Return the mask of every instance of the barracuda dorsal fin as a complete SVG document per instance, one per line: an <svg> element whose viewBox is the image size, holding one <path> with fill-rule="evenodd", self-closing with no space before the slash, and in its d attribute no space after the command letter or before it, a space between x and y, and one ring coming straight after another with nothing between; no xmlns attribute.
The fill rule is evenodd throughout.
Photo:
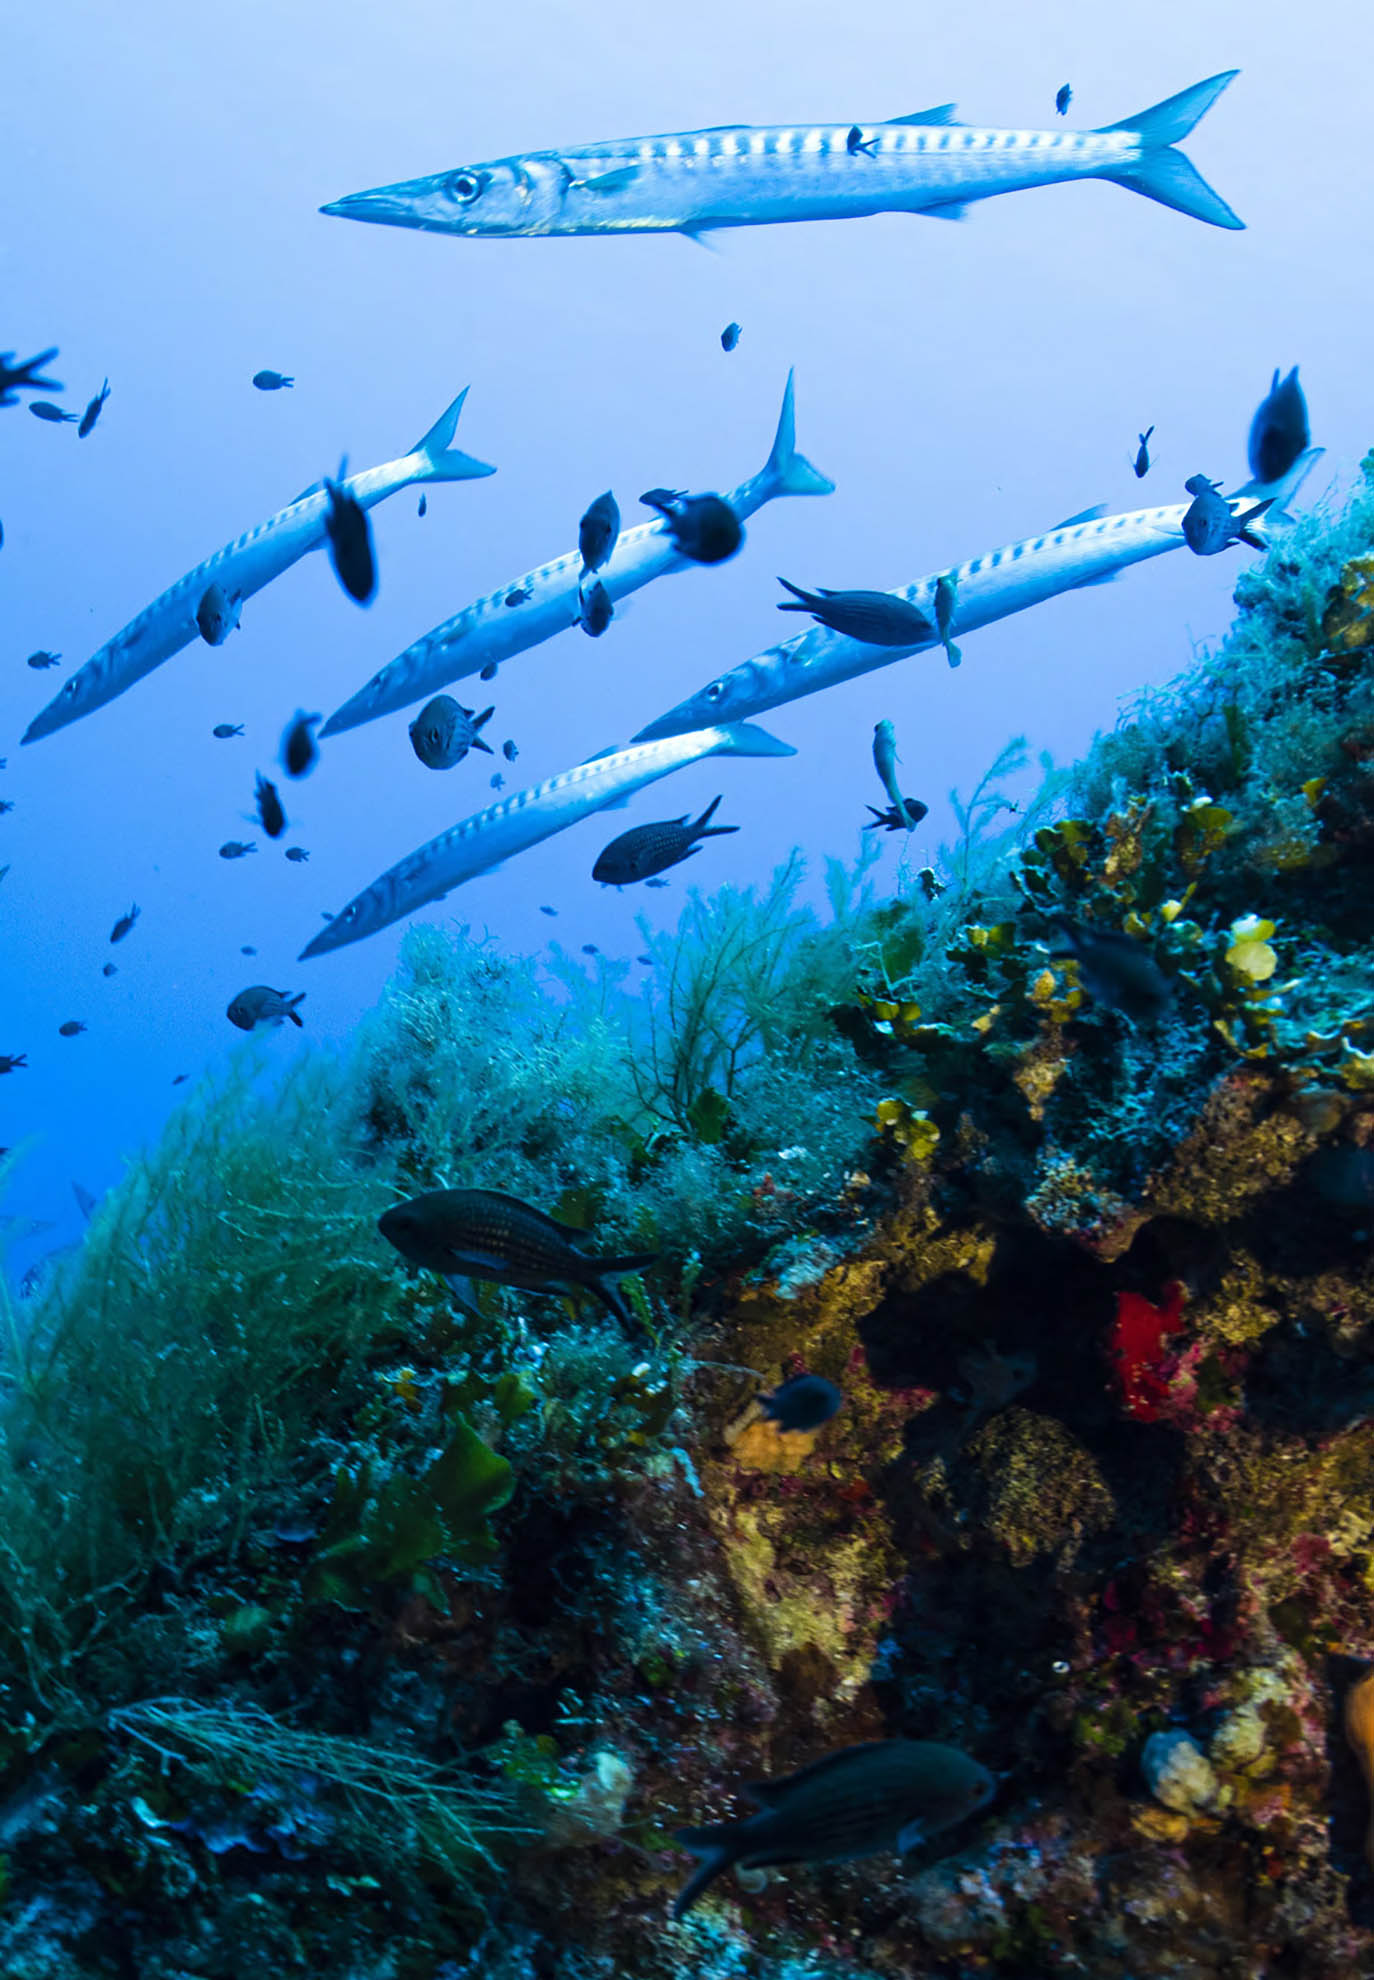
<svg viewBox="0 0 1374 1980"><path fill-rule="evenodd" d="M885 120L888 125L955 125L959 121L956 116L957 104L949 103Z"/></svg>
<svg viewBox="0 0 1374 1980"><path fill-rule="evenodd" d="M1105 503L1100 503L1086 508L1067 517L1052 527L1059 529L1102 519L1107 515L1109 506Z"/></svg>

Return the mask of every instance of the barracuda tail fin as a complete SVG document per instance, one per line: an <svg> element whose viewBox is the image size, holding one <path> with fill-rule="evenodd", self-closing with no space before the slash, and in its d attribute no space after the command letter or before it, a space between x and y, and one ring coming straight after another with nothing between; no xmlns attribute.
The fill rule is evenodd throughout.
<svg viewBox="0 0 1374 1980"><path fill-rule="evenodd" d="M1248 519L1247 527L1267 546L1275 534L1295 521L1286 506L1326 450L1322 448L1308 448L1297 459L1285 475L1274 482L1249 481L1235 491L1229 499L1233 501L1259 498L1267 501L1267 508Z"/></svg>
<svg viewBox="0 0 1374 1980"><path fill-rule="evenodd" d="M1245 224L1182 153L1173 149L1194 127L1239 71L1234 70L1220 73L1137 114L1100 129L1104 132L1127 132L1139 138L1142 156L1124 170L1105 172L1103 176L1146 197L1212 225L1229 229L1242 229Z"/></svg>
<svg viewBox="0 0 1374 1980"><path fill-rule="evenodd" d="M721 740L713 753L749 757L782 757L795 755L797 750L754 723L737 722L721 726Z"/></svg>
<svg viewBox="0 0 1374 1980"><path fill-rule="evenodd" d="M451 481L488 476L496 471L493 467L448 446L455 432L468 389L464 389L411 451L418 467L411 477L412 481Z"/></svg>
<svg viewBox="0 0 1374 1980"><path fill-rule="evenodd" d="M765 501L780 496L826 495L834 491L835 484L795 449L794 372L789 370L778 424L771 452L759 476L761 499Z"/></svg>

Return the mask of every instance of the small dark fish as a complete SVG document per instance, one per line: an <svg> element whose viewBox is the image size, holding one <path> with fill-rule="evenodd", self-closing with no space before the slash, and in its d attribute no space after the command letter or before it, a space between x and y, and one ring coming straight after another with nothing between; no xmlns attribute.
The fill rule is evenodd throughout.
<svg viewBox="0 0 1374 1980"><path fill-rule="evenodd" d="M236 860L255 852L255 844L230 840L222 844L217 851L220 858L226 860Z"/></svg>
<svg viewBox="0 0 1374 1980"><path fill-rule="evenodd" d="M934 630L928 618L905 598L880 591L819 589L816 593L805 591L784 578L777 579L794 597L778 603L777 609L786 612L808 612L824 627L867 644L896 647L909 646L929 638Z"/></svg>
<svg viewBox="0 0 1374 1980"><path fill-rule="evenodd" d="M94 428L99 418L104 405L110 395L110 385L107 377L100 391L88 403L78 425L78 439L85 439Z"/></svg>
<svg viewBox="0 0 1374 1980"><path fill-rule="evenodd" d="M1301 1178L1317 1196L1340 1210L1366 1214L1374 1210L1374 1150L1351 1145L1335 1145L1318 1149L1300 1171Z"/></svg>
<svg viewBox="0 0 1374 1980"><path fill-rule="evenodd" d="M1139 436L1139 446L1134 460L1133 467L1136 478L1142 478L1148 473L1151 463L1148 447L1149 441L1155 429L1154 424Z"/></svg>
<svg viewBox="0 0 1374 1980"><path fill-rule="evenodd" d="M591 877L605 885L622 886L649 879L686 859L700 849L696 841L702 838L729 834L741 828L728 826L714 827L710 822L721 800L718 795L696 821L689 821L687 814L673 820L651 822L632 828L611 841L596 858Z"/></svg>
<svg viewBox="0 0 1374 1980"><path fill-rule="evenodd" d="M853 157L862 154L871 157L875 156L876 138L865 138L862 127L856 124L850 127L846 137L846 146L848 154Z"/></svg>
<svg viewBox="0 0 1374 1980"><path fill-rule="evenodd" d="M226 1014L235 1027L251 1032L258 1024L277 1025L285 1018L303 1029L303 1022L296 1009L306 993L289 994L264 985L252 986L237 994L227 1008Z"/></svg>
<svg viewBox="0 0 1374 1980"><path fill-rule="evenodd" d="M512 589L505 595L504 602L505 607L514 607L528 601L532 594L532 587L529 583Z"/></svg>
<svg viewBox="0 0 1374 1980"><path fill-rule="evenodd" d="M952 668L960 666L962 656L960 648L952 642L952 635L957 603L957 579L951 574L944 574L937 580L934 597L936 616L936 627L939 639L946 653L948 663Z"/></svg>
<svg viewBox="0 0 1374 1980"><path fill-rule="evenodd" d="M84 1022L77 1020L68 1020L58 1027L59 1035L66 1037L73 1037L86 1031L88 1027Z"/></svg>
<svg viewBox="0 0 1374 1980"><path fill-rule="evenodd" d="M1296 365L1281 383L1279 370L1275 369L1270 390L1255 413L1248 436L1247 453L1252 476L1261 483L1282 479L1311 441L1306 401L1298 380L1298 369Z"/></svg>
<svg viewBox="0 0 1374 1980"><path fill-rule="evenodd" d="M494 772L489 779L489 787L494 790L502 790L505 786L505 780L503 774L499 772Z"/></svg>
<svg viewBox="0 0 1374 1980"><path fill-rule="evenodd" d="M4 1075L27 1066L27 1055L22 1053L17 1055L5 1054L0 1054L0 1075Z"/></svg>
<svg viewBox="0 0 1374 1980"><path fill-rule="evenodd" d="M583 562L581 575L583 579L603 566L610 556L620 531L620 511L612 493L607 491L593 501L580 519L578 545Z"/></svg>
<svg viewBox="0 0 1374 1980"><path fill-rule="evenodd" d="M1058 89L1055 99L1056 112L1062 116L1066 115L1067 111L1072 99L1073 93L1071 86L1067 82Z"/></svg>
<svg viewBox="0 0 1374 1980"><path fill-rule="evenodd" d="M1199 556L1218 555L1234 543L1243 542L1255 549L1266 548L1262 537L1255 535L1248 526L1272 506L1273 497L1255 504L1236 514L1227 499L1219 494L1219 484L1198 473L1186 480L1185 489L1194 498L1182 521L1182 531L1188 546Z"/></svg>
<svg viewBox="0 0 1374 1980"><path fill-rule="evenodd" d="M1152 1026L1172 1005L1172 986L1144 944L1119 930L1077 923L1062 915L1052 918L1049 951L1055 957L1072 957L1077 963L1079 979L1094 999L1123 1013L1137 1025Z"/></svg>
<svg viewBox="0 0 1374 1980"><path fill-rule="evenodd" d="M588 636L599 638L609 626L614 615L614 605L606 586L598 578L586 593L579 593L580 610L577 622Z"/></svg>
<svg viewBox="0 0 1374 1980"><path fill-rule="evenodd" d="M654 889L666 889L670 884L667 880L656 877L651 877L644 882L645 886Z"/></svg>
<svg viewBox="0 0 1374 1980"><path fill-rule="evenodd" d="M319 753L312 730L323 718L319 713L308 714L298 711L284 733L281 746L281 760L287 775L293 778L301 778L308 774L318 761Z"/></svg>
<svg viewBox="0 0 1374 1980"><path fill-rule="evenodd" d="M243 735L244 731L243 725L221 723L214 726L212 733L216 739L227 739Z"/></svg>
<svg viewBox="0 0 1374 1980"><path fill-rule="evenodd" d="M539 911L547 916L554 917L558 916L558 910L555 906L541 904Z"/></svg>
<svg viewBox="0 0 1374 1980"><path fill-rule="evenodd" d="M286 849L285 856L287 860L296 863L306 863L309 859L310 855L308 850L298 846L294 846Z"/></svg>
<svg viewBox="0 0 1374 1980"><path fill-rule="evenodd" d="M872 748L875 769L890 801L892 810L900 822L904 822L905 807L897 776L898 757L894 725L890 720L884 719L875 724Z"/></svg>
<svg viewBox="0 0 1374 1980"><path fill-rule="evenodd" d="M419 496L417 506L417 517L424 518L427 513L427 497L426 493L422 491Z"/></svg>
<svg viewBox="0 0 1374 1980"><path fill-rule="evenodd" d="M645 954L641 954L636 957L636 961L639 965L647 967L653 967L653 958L649 955Z"/></svg>
<svg viewBox="0 0 1374 1980"><path fill-rule="evenodd" d="M693 496L663 489L653 489L641 496L641 503L659 510L667 521L675 546L681 554L698 563L713 564L726 560L738 551L744 539L744 530L739 518L724 499L713 493Z"/></svg>
<svg viewBox="0 0 1374 1980"><path fill-rule="evenodd" d="M586 1233L566 1227L529 1204L504 1193L481 1189L429 1191L392 1207L379 1220L380 1234L410 1262L451 1278L471 1277L531 1291L560 1291L572 1287L588 1290L626 1327L631 1326L631 1314L612 1281L622 1274L640 1272L657 1256L646 1252L598 1259L581 1249Z"/></svg>
<svg viewBox="0 0 1374 1980"><path fill-rule="evenodd" d="M807 1373L784 1380L771 1394L759 1397L763 1415L777 1424L780 1430L787 1432L816 1430L838 1414L843 1402L843 1392L834 1384L819 1375Z"/></svg>
<svg viewBox="0 0 1374 1980"><path fill-rule="evenodd" d="M737 322L731 321L721 333L720 338L721 348L728 353L734 351L739 342L741 334L741 325Z"/></svg>
<svg viewBox="0 0 1374 1980"><path fill-rule="evenodd" d="M196 619L198 629L203 640L212 647L219 647L240 624L242 601L237 595L227 594L218 582L212 582L207 588L197 608Z"/></svg>
<svg viewBox="0 0 1374 1980"><path fill-rule="evenodd" d="M242 945L239 953L249 956L256 955L257 951L256 947L252 945Z"/></svg>
<svg viewBox="0 0 1374 1980"><path fill-rule="evenodd" d="M140 915L139 907L135 903L127 913L119 918L113 926L109 939L112 944L123 940L131 931Z"/></svg>
<svg viewBox="0 0 1374 1980"><path fill-rule="evenodd" d="M729 1866L754 1867L786 1863L844 1861L886 1851L905 1852L985 1806L995 1794L994 1776L962 1750L934 1742L890 1740L844 1747L791 1775L748 1784L744 1790L760 1812L737 1821L676 1832L675 1841L702 1860L673 1905L673 1916L681 1919L715 1878Z"/></svg>
<svg viewBox="0 0 1374 1980"><path fill-rule="evenodd" d="M0 800L0 815L4 815L12 811L15 807L15 800Z"/></svg>
<svg viewBox="0 0 1374 1980"><path fill-rule="evenodd" d="M52 347L16 365L12 361L14 352L0 352L0 406L17 403L17 390L22 389L59 390L65 389L60 382L38 375L44 366L58 355L58 347Z"/></svg>
<svg viewBox="0 0 1374 1980"><path fill-rule="evenodd" d="M43 650L38 650L28 655L26 664L31 668L37 670L46 670L58 665L62 657L60 653Z"/></svg>
<svg viewBox="0 0 1374 1980"><path fill-rule="evenodd" d="M82 415L75 412L69 412L50 402L44 401L32 401L28 408L34 416L48 423L78 423Z"/></svg>
<svg viewBox="0 0 1374 1980"><path fill-rule="evenodd" d="M251 382L258 389L265 392L294 387L294 378L286 376L274 370L264 369L254 374Z"/></svg>
<svg viewBox="0 0 1374 1980"><path fill-rule="evenodd" d="M256 772L255 803L259 818L264 830L270 838L278 838L285 832L287 822L277 789L273 783Z"/></svg>
<svg viewBox="0 0 1374 1980"><path fill-rule="evenodd" d="M895 804L882 810L870 805L865 806L872 814L871 819L865 823L863 830L909 831L915 828L928 813L928 807L921 801L903 797L901 810Z"/></svg>
<svg viewBox="0 0 1374 1980"><path fill-rule="evenodd" d="M445 771L461 763L471 748L492 754L491 746L478 733L495 711L492 706L477 716L472 709L461 706L452 696L441 694L431 698L408 727L414 753L427 768Z"/></svg>
<svg viewBox="0 0 1374 1980"><path fill-rule="evenodd" d="M480 670L479 679L484 683L493 680L497 675L499 662L490 662Z"/></svg>
<svg viewBox="0 0 1374 1980"><path fill-rule="evenodd" d="M330 499L330 510L326 522L332 564L342 587L360 605L369 605L377 592L377 572L369 520L365 511L342 483L327 479L324 484Z"/></svg>
<svg viewBox="0 0 1374 1980"><path fill-rule="evenodd" d="M188 1081L189 1075L185 1073L181 1073L173 1077L172 1083L174 1087Z"/></svg>
<svg viewBox="0 0 1374 1980"><path fill-rule="evenodd" d="M107 962L102 969L102 975L108 978L117 973L117 966L112 962Z"/></svg>
<svg viewBox="0 0 1374 1980"><path fill-rule="evenodd" d="M507 762L513 763L517 760L519 753L518 748L514 741L509 739L503 742L502 749L503 756Z"/></svg>
<svg viewBox="0 0 1374 1980"><path fill-rule="evenodd" d="M593 943L587 943L582 945L582 953L592 956L596 956L600 954L598 946Z"/></svg>

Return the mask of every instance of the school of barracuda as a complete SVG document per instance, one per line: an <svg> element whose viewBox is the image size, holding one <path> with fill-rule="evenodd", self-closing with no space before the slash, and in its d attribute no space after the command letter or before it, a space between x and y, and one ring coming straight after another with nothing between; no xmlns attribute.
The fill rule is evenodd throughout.
<svg viewBox="0 0 1374 1980"><path fill-rule="evenodd" d="M303 946L302 961L365 939L499 864L705 757L790 757L792 746L753 724L754 716L936 648L958 666L961 636L1181 547L1211 557L1238 543L1263 550L1288 520L1287 506L1316 459L1296 370L1275 378L1248 431L1249 481L1229 495L1200 472L1183 484L1192 501L1111 514L1089 508L1034 535L888 589L833 591L783 581L779 610L811 615L811 627L738 663L638 730L628 741L478 809L384 870ZM956 219L971 201L1073 179L1104 178L1218 228L1244 225L1176 147L1233 79L1230 70L1097 131L980 129L957 124L950 104L879 123L757 129L740 126L518 154L348 196L322 209L327 214L435 232L491 237L676 231L697 239L719 228L897 212ZM623 528L613 492L593 498L581 520L577 546L468 603L387 662L319 726L325 739L425 703L408 725L413 752L430 770L450 771L472 751L495 753L480 732L494 711L464 707L441 690L473 676L490 681L502 664L564 632L603 637L623 599L660 576L725 561L743 546L746 523L776 498L831 495L834 484L796 448L794 379L789 371L770 453L760 469L722 494L656 488L639 498L654 516ZM107 706L196 639L217 648L242 628L243 605L309 551L326 546L344 590L365 605L378 585L367 511L407 486L483 478L496 470L452 447L465 391L405 455L313 486L285 508L207 557L97 650L32 719L22 741L40 741ZM892 1740L848 1748L750 1790L759 1813L676 1837L699 1862L674 1906L680 1917L725 1867L833 1860L912 1846L979 1811L995 1792L994 1778L966 1754L940 1744ZM588 1259L543 1212L491 1191L435 1191L386 1213L379 1228L402 1255L427 1268L538 1289L579 1282L630 1323L611 1281L644 1258ZM1073 953L1093 994L1152 1023L1168 988L1135 942L1062 923L1053 953ZM603 848L592 871L605 885L647 884L735 826L711 824L719 797L700 815L634 825ZM894 725L877 723L872 757L886 800L867 828L911 832L927 808L900 790ZM842 1405L839 1390L805 1376L759 1404L788 1429L815 1427ZM226 1015L240 1029L300 1022L301 994L253 984L233 998ZM64 389L41 373L59 353L50 349L20 364L0 353L0 407L20 404L22 392ZM314 769L320 715L298 712L282 738L282 767L294 779ZM81 414L31 399L34 416L90 433L109 394L108 379ZM289 822L278 788L259 773L255 800L262 831L280 839ZM291 388L292 378L264 369L251 382L264 393ZM139 917L136 903L113 924L111 944L127 938ZM1149 473L1152 426L1140 434L1134 474ZM240 860L255 847L229 839L219 857ZM0 1055L0 1074L24 1067L21 1053ZM39 652L27 664L44 672L62 656ZM728 353L742 332L733 322L720 335ZM213 734L231 741L243 728L225 722Z"/></svg>

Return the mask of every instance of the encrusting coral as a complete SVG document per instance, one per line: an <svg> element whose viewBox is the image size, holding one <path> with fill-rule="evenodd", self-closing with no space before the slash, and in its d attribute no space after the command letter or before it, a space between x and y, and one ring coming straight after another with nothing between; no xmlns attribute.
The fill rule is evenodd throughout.
<svg viewBox="0 0 1374 1980"><path fill-rule="evenodd" d="M796 861L764 888L694 898L631 995L621 965L555 957L553 980L467 936L415 930L384 1001L343 1052L314 1054L272 1089L251 1044L228 1082L198 1092L101 1205L81 1250L2 1311L9 1344L0 1430L0 1968L22 1980L377 1974L827 1980L982 1972L1330 1980L1367 1968L1374 1946L1368 1792L1374 1651L1374 993L1367 962L1374 907L1374 456L1347 511L1302 522L1241 579L1227 642L1024 800L1019 741L958 810L961 838L904 898L875 900L868 866L828 872L829 918L803 907ZM679 1925L666 1919L684 1864L672 1832L721 1819L748 1780L792 1773L831 1749L885 1736L956 1744L1000 1775L995 1803L912 1854L722 1878ZM583 1299L483 1285L468 1309L388 1250L375 1224L399 1199L446 1187L508 1190L614 1252L657 1254L624 1288L629 1330ZM789 1432L756 1399L805 1371L843 1394L824 1424Z"/></svg>

